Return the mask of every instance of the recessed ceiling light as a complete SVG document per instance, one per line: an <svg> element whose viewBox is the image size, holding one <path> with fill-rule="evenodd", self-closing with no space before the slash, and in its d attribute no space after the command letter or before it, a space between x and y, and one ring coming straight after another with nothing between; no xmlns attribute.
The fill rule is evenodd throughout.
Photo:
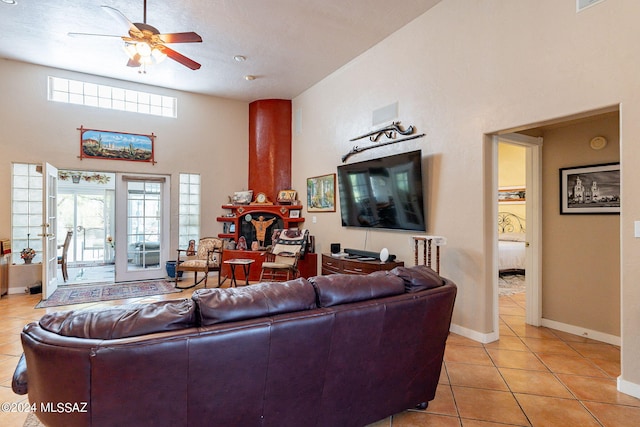
<svg viewBox="0 0 640 427"><path fill-rule="evenodd" d="M244 78L245 80L250 81L255 80L256 78L256 76L252 75L245 75Z"/></svg>
<svg viewBox="0 0 640 427"><path fill-rule="evenodd" d="M15 0L1 0L3 3L11 5L16 5L17 3L17 1Z"/></svg>
<svg viewBox="0 0 640 427"><path fill-rule="evenodd" d="M235 55L234 58L237 62L242 62L246 61L246 57L242 55Z"/></svg>

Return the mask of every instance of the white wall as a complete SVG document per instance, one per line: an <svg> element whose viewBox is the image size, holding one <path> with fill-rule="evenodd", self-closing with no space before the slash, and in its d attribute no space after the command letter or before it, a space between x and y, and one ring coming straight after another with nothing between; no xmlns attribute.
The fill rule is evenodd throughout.
<svg viewBox="0 0 640 427"><path fill-rule="evenodd" d="M493 308L490 229L493 224L489 168L493 168L484 134L527 126L553 119L620 104L621 151L623 184L621 226L622 364L621 389L640 397L640 335L637 327L640 323L640 240L633 238L633 221L640 218L640 187L626 184L640 182L640 149L640 97L638 72L640 68L639 29L640 3L632 0L606 1L577 14L574 0L446 0L293 100L293 110L299 114L301 131L293 135L293 187L304 188L306 177L334 172L342 157L354 144L349 139L371 129L371 111L398 101L398 120L428 134L425 138L373 150L355 156L351 161L382 156L400 150L422 149L426 168L428 234L446 235L449 244L443 249L442 272L460 286L452 321L459 330L488 338L493 332ZM327 252L331 242L341 242L343 246L377 251L384 246L410 265L413 257L410 234L342 229L338 212L317 214L317 223L306 224L317 239L317 250Z"/></svg>
<svg viewBox="0 0 640 427"><path fill-rule="evenodd" d="M0 178L0 226L0 237L10 238L11 162L40 163L47 162L64 169L136 172L172 175L171 203L171 254L177 249L178 173L200 173L202 181L201 235L216 235L222 230L215 217L223 213L221 206L233 191L246 188L248 172L248 103L147 86L32 65L8 60L0 60ZM49 75L178 97L178 118L168 118L59 103L47 101L47 79ZM79 160L80 135L78 129L81 125L85 128L156 135L155 144L156 164L92 159ZM10 292L22 292L25 285L34 283L34 268L16 264L10 268Z"/></svg>

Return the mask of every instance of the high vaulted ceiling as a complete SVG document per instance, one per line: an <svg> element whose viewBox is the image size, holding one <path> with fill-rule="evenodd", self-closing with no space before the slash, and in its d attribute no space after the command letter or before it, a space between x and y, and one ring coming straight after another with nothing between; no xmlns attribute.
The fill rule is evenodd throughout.
<svg viewBox="0 0 640 427"><path fill-rule="evenodd" d="M0 0L0 57L57 68L175 89L247 101L272 98L291 99L431 8L442 0L147 0L147 22L163 33L194 31L202 37L203 43L173 44L168 46L203 65L200 69L193 71L171 60L147 67L146 74L138 73L139 69L125 66L128 58L123 50L124 42L118 38L90 37L69 37L68 32L126 35L128 28L99 6L104 5L118 9L134 23L143 22L143 0L17 0L15 5L6 4L7 0ZM233 59L236 55L247 57L243 63ZM245 80L244 75L254 75L256 80Z"/></svg>

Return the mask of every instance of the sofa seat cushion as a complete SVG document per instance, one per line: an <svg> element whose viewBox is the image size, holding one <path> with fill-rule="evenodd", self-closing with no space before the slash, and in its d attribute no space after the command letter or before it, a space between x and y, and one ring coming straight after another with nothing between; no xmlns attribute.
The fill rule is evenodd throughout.
<svg viewBox="0 0 640 427"><path fill-rule="evenodd" d="M417 265L419 266L407 267L397 267L390 271L391 273L396 275L404 281L406 292L416 292L441 286L445 283L444 279L440 276L431 268L423 265Z"/></svg>
<svg viewBox="0 0 640 427"><path fill-rule="evenodd" d="M239 288L227 288L199 289L193 292L192 298L198 307L198 315L201 326L207 326L220 323L243 320L316 308L315 292L313 287L304 277L280 283L262 283Z"/></svg>
<svg viewBox="0 0 640 427"><path fill-rule="evenodd" d="M318 306L323 307L329 307L346 303L351 303L371 299L386 297L404 293L405 289L404 282L397 276L385 271L379 271L366 275L334 274L323 276L317 276L309 279L316 289L318 300Z"/></svg>
<svg viewBox="0 0 640 427"><path fill-rule="evenodd" d="M160 332L176 330L195 326L195 303L189 299L181 299L179 300L162 301L145 304L134 304L94 310L76 310L50 313L43 316L38 323L45 330L64 336L97 339L113 339L131 337Z"/></svg>

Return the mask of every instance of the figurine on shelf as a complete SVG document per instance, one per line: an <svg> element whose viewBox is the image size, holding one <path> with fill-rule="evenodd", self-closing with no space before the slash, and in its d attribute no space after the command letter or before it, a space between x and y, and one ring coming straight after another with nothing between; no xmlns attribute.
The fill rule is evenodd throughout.
<svg viewBox="0 0 640 427"><path fill-rule="evenodd" d="M193 240L189 240L188 244L188 248L186 254L188 256L194 256L196 255L195 244L195 240L191 239Z"/></svg>
<svg viewBox="0 0 640 427"><path fill-rule="evenodd" d="M237 243L236 248L238 250L247 250L247 245L246 240L244 236L240 236Z"/></svg>
<svg viewBox="0 0 640 427"><path fill-rule="evenodd" d="M276 216L268 220L265 220L264 216L258 216L258 220L253 220L251 221L255 228L256 232L256 239L260 247L264 246L264 242L266 237L266 232L268 228L276 219Z"/></svg>

